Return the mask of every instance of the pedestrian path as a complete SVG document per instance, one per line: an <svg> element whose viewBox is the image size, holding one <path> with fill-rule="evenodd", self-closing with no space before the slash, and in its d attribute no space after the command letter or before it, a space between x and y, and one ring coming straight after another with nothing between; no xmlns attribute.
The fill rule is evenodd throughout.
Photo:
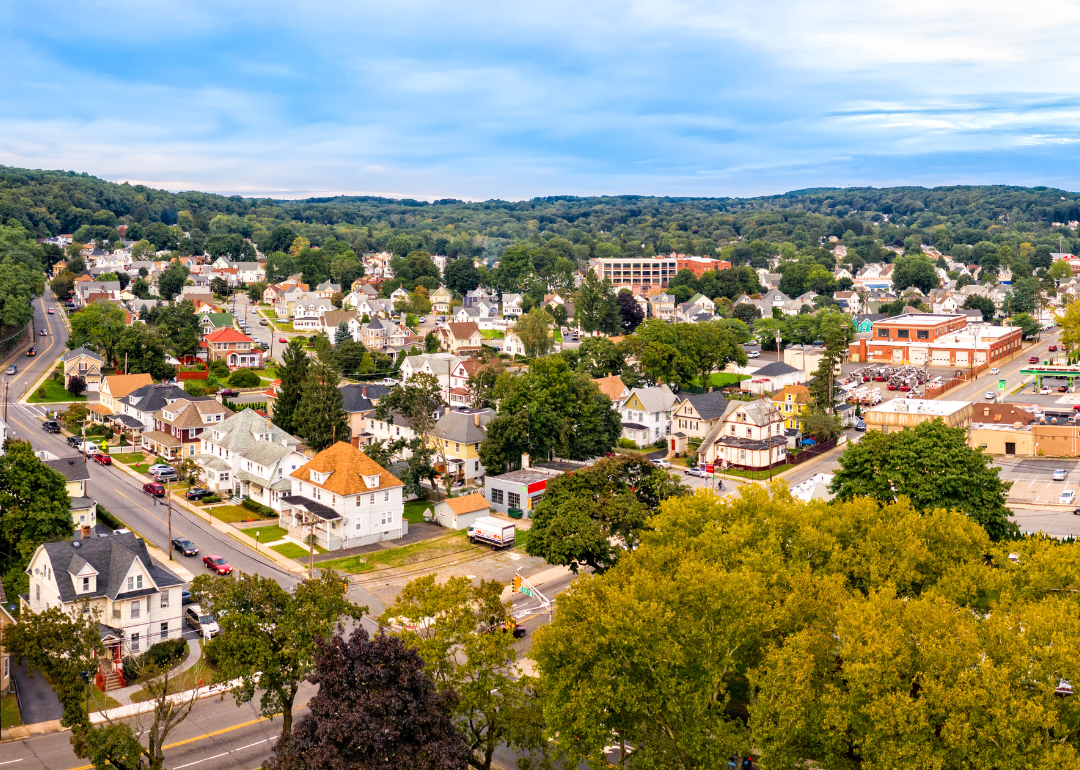
<svg viewBox="0 0 1080 770"><path fill-rule="evenodd" d="M201 649L196 640L187 639L188 653L184 661L171 672L171 676L176 676L195 665L201 657ZM133 705L132 696L143 689L141 685L137 684L115 690L110 690L107 694L122 705Z"/></svg>

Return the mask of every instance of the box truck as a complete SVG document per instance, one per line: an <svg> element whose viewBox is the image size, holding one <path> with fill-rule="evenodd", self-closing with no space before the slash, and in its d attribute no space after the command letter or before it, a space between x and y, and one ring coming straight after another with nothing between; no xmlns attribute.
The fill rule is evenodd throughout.
<svg viewBox="0 0 1080 770"><path fill-rule="evenodd" d="M491 545L493 550L511 546L514 544L516 532L515 524L490 517L478 517L468 529L467 534L471 543L483 542Z"/></svg>

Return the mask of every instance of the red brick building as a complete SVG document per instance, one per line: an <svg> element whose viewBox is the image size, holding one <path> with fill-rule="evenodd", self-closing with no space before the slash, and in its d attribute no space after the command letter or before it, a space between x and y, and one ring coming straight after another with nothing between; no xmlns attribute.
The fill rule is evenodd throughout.
<svg viewBox="0 0 1080 770"><path fill-rule="evenodd" d="M983 324L968 327L965 315L911 313L876 322L870 335L858 337L849 349L851 360L856 362L966 367L989 363L1017 352L1021 347L1022 330L1018 327L1000 327Z"/></svg>

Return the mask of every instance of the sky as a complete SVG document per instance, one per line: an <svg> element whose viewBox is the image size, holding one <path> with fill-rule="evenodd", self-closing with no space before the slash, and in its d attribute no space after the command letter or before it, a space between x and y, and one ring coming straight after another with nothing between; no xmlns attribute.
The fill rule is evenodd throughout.
<svg viewBox="0 0 1080 770"><path fill-rule="evenodd" d="M967 184L1045 185L1080 190L1080 55L1071 52L1080 26L1080 3L971 0L706 2L693 0L495 2L385 1L98 0L49 3L6 0L0 4L0 165L82 171L104 178L165 188L281 198L350 194L481 200L557 195L749 196L813 187Z"/></svg>

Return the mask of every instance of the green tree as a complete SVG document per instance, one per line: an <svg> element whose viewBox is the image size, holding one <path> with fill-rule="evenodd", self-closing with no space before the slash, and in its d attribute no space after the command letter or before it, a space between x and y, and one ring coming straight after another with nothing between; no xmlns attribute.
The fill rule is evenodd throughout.
<svg viewBox="0 0 1080 770"><path fill-rule="evenodd" d="M344 288L352 286L353 282L364 275L365 269L363 263L351 249L335 255L330 263L330 274L334 281Z"/></svg>
<svg viewBox="0 0 1080 770"><path fill-rule="evenodd" d="M185 282L191 272L177 260L171 262L166 269L159 274L157 278L159 295L166 301L170 301L181 292Z"/></svg>
<svg viewBox="0 0 1080 770"><path fill-rule="evenodd" d="M105 361L110 364L113 362L116 348L124 331L127 327L125 311L117 305L109 302L99 301L88 304L84 309L70 317L70 334L67 342L70 349L85 346L100 353Z"/></svg>
<svg viewBox="0 0 1080 770"><path fill-rule="evenodd" d="M842 500L865 495L883 501L892 501L903 495L919 510L925 511L943 508L960 510L982 526L994 540L1017 533L1016 525L1007 520L1010 512L1004 503L1011 483L1000 480L1000 469L992 467L991 458L968 446L965 429L948 427L939 419L921 423L914 428L886 434L878 431L868 431L857 444L849 445L839 459L840 469L835 473L830 489Z"/></svg>
<svg viewBox="0 0 1080 770"><path fill-rule="evenodd" d="M144 324L132 324L124 329L115 348L116 359L128 374L149 373L154 380L164 380L173 376L177 368L166 361L165 343L155 329L151 328Z"/></svg>
<svg viewBox="0 0 1080 770"><path fill-rule="evenodd" d="M444 278L446 287L455 293L463 296L469 292L476 289L480 284L480 274L474 265L472 259L464 257L448 261L444 270Z"/></svg>
<svg viewBox="0 0 1080 770"><path fill-rule="evenodd" d="M317 638L326 639L343 630L342 618L350 618L359 621L367 609L353 604L346 598L348 582L332 570L322 570L318 576L301 581L292 592L286 591L275 580L248 573L237 579L199 575L192 584L192 593L206 611L217 617L222 632L207 644L207 653L213 656L226 680L240 680L233 692L238 705L251 701L260 690L260 713L267 718L282 714L282 738L286 737L292 728L294 699L301 684L314 667Z"/></svg>
<svg viewBox="0 0 1080 770"><path fill-rule="evenodd" d="M453 577L441 585L430 575L409 582L380 618L380 623L390 628L425 661L425 669L441 692L453 693L457 698L452 712L455 725L465 737L471 751L469 764L477 770L490 770L495 750L502 744L515 751L534 755L533 761L539 760L547 748L536 698L536 679L519 673L513 635L502 631L512 621L508 613L509 605L499 601L503 585L497 582L481 580L478 586L465 577Z"/></svg>
<svg viewBox="0 0 1080 770"><path fill-rule="evenodd" d="M296 434L298 419L297 409L300 403L310 363L300 338L292 338L282 355L282 363L278 370L281 386L273 411L273 420L280 428L288 433Z"/></svg>
<svg viewBox="0 0 1080 770"><path fill-rule="evenodd" d="M347 414L343 409L343 396L339 387L340 375L333 364L321 361L308 367L303 383L301 397L293 417L297 435L303 438L310 448L317 453L340 441L349 442L350 434Z"/></svg>
<svg viewBox="0 0 1080 770"><path fill-rule="evenodd" d="M835 398L837 391L835 384L836 374L847 355L849 345L855 337L855 331L849 315L837 309L827 309L822 311L815 317L817 329L817 337L825 343L820 360L809 389L817 411L828 416L835 415ZM813 422L817 430L812 432L816 437L828 439L840 433L838 421L821 421Z"/></svg>
<svg viewBox="0 0 1080 770"><path fill-rule="evenodd" d="M268 255L264 267L267 280L270 284L276 284L284 281L296 272L296 266L293 257L283 250L278 250Z"/></svg>
<svg viewBox="0 0 1080 770"><path fill-rule="evenodd" d="M1024 339L1033 339L1039 332L1041 328L1041 324L1028 313L1016 313L1010 320L1011 324L1022 328L1022 335Z"/></svg>
<svg viewBox="0 0 1080 770"><path fill-rule="evenodd" d="M991 322L996 313L996 307L994 302L988 297L972 294L967 297L962 307L965 309L980 310L983 322Z"/></svg>
<svg viewBox="0 0 1080 770"><path fill-rule="evenodd" d="M644 319L644 312L632 293L627 290L621 290L617 296L616 299L622 324L622 330L631 334Z"/></svg>
<svg viewBox="0 0 1080 770"><path fill-rule="evenodd" d="M248 285L246 291L247 296L250 302L254 304L261 302L263 294L269 285L266 281L258 281Z"/></svg>
<svg viewBox="0 0 1080 770"><path fill-rule="evenodd" d="M590 269L577 294L575 304L575 319L585 333L597 331L606 334L617 334L622 326L622 321L617 300L611 282L602 278Z"/></svg>
<svg viewBox="0 0 1080 770"><path fill-rule="evenodd" d="M722 371L730 362L745 366L747 362L746 353L738 343L731 329L721 322L712 321L703 323L689 324L680 329L681 344L680 354L686 362L686 367L692 372L702 387L706 387L713 372Z"/></svg>
<svg viewBox="0 0 1080 770"><path fill-rule="evenodd" d="M536 307L521 316L514 325L513 330L521 340L525 350L525 355L531 358L547 354L551 347L551 330L554 320L550 314L542 308Z"/></svg>
<svg viewBox="0 0 1080 770"><path fill-rule="evenodd" d="M1072 268L1066 260L1058 260L1050 265L1047 274L1052 278L1058 281L1069 279L1072 275Z"/></svg>
<svg viewBox="0 0 1080 770"><path fill-rule="evenodd" d="M939 279L934 264L920 254L919 256L903 256L896 259L894 263L893 278L893 289L898 292L913 286L925 293L939 286Z"/></svg>

